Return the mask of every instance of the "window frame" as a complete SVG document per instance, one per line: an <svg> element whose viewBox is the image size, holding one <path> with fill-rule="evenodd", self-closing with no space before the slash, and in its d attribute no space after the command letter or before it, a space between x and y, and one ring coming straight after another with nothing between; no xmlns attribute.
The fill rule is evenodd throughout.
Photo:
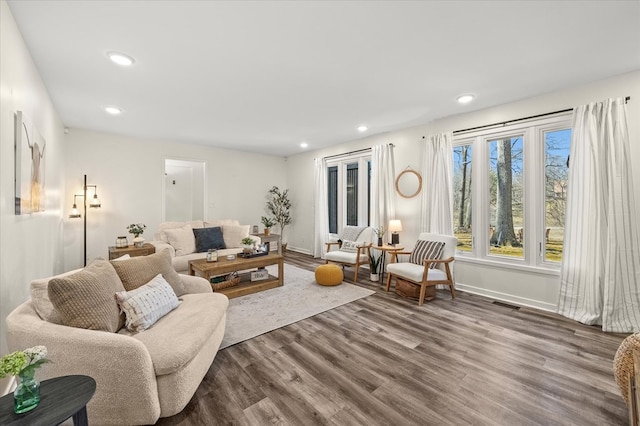
<svg viewBox="0 0 640 426"><path fill-rule="evenodd" d="M545 200L545 132L572 129L572 112L565 112L546 117L517 122L498 127L480 129L453 135L452 148L471 145L471 218L472 228L471 251L455 250L458 259L474 263L489 264L516 269L550 273L555 275L559 273L561 262L549 261L545 259L545 223L546 219ZM523 206L522 211L524 216L523 223L525 234L522 258L489 253L489 228L488 224L490 219L489 206L490 191L489 186L489 141L518 136L523 136Z"/></svg>
<svg viewBox="0 0 640 426"><path fill-rule="evenodd" d="M346 156L342 156L334 159L327 160L326 164L327 170L331 167L337 166L337 189L338 193L337 220L336 233L328 233L333 238L337 237L341 230L346 226L347 210L347 198L346 181L347 165L358 162L358 182L357 186L358 196L358 226L368 226L369 222L370 194L369 182L370 180L370 163L372 159L372 152L364 152ZM330 216L327 210L327 216Z"/></svg>

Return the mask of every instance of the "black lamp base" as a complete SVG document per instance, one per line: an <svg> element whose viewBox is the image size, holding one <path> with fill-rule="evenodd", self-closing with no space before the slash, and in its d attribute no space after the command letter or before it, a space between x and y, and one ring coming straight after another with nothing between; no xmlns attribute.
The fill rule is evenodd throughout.
<svg viewBox="0 0 640 426"><path fill-rule="evenodd" d="M392 233L391 236L391 244L394 245L399 244L399 234L397 233Z"/></svg>

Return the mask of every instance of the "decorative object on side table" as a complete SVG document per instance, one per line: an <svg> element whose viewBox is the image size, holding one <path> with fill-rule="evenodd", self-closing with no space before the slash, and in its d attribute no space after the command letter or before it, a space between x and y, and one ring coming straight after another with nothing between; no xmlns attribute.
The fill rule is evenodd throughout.
<svg viewBox="0 0 640 426"><path fill-rule="evenodd" d="M286 252L286 245L284 235L284 229L288 224L292 223L292 219L290 211L292 204L288 197L288 189L281 191L277 186L273 186L269 193L270 198L267 202L267 209L274 218L275 222L279 224L280 228L281 239L280 244L282 253Z"/></svg>
<svg viewBox="0 0 640 426"><path fill-rule="evenodd" d="M374 231L377 236L377 244L378 246L382 246L383 244L383 239L384 235L386 232L385 228L382 225L377 228L374 228Z"/></svg>
<svg viewBox="0 0 640 426"><path fill-rule="evenodd" d="M269 237L270 233L270 228L276 225L278 223L273 219L269 217L263 216L262 215L261 220L261 221L264 226L264 235Z"/></svg>
<svg viewBox="0 0 640 426"><path fill-rule="evenodd" d="M144 229L146 229L146 225L142 223L135 224L131 224L126 228L130 233L134 235L133 243L135 247L142 247L144 243L145 239L139 236L144 233Z"/></svg>
<svg viewBox="0 0 640 426"><path fill-rule="evenodd" d="M128 247L128 241L126 236L118 236L116 240L116 248L124 248Z"/></svg>
<svg viewBox="0 0 640 426"><path fill-rule="evenodd" d="M402 231L402 225L400 220L396 219L394 220L390 220L389 223L389 228L388 230L392 233L391 236L392 237L391 241L391 245L399 244L399 236L398 232Z"/></svg>
<svg viewBox="0 0 640 426"><path fill-rule="evenodd" d="M19 377L19 383L14 392L14 411L18 414L30 411L36 407L40 401L40 384L35 378L35 369L40 367L44 363L49 362L46 358L47 350L45 346L36 346L22 351L17 351L5 356L0 359L0 378L4 378L8 375L14 375Z"/></svg>

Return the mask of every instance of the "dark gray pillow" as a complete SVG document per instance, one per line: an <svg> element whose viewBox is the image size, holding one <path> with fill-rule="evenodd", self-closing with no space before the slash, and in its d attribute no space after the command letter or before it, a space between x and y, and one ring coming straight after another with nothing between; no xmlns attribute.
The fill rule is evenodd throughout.
<svg viewBox="0 0 640 426"><path fill-rule="evenodd" d="M194 228L193 231L196 243L196 252L205 252L210 249L226 249L226 248L221 227L211 227L207 228Z"/></svg>

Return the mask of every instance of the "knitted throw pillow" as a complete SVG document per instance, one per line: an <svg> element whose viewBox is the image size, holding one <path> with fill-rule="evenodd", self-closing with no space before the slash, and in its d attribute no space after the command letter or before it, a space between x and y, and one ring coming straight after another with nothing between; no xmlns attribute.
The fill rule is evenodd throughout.
<svg viewBox="0 0 640 426"><path fill-rule="evenodd" d="M73 327L112 332L118 331L124 325L124 316L120 312L114 296L119 291L123 291L124 287L112 265L107 260L96 260L82 270L69 276L50 279L48 286L48 295L54 308L60 313L62 324Z"/></svg>
<svg viewBox="0 0 640 426"><path fill-rule="evenodd" d="M128 260L116 261L110 261L121 280L125 290L130 291L147 283L153 279L157 274L161 274L164 278L171 286L178 297L185 293L184 284L178 274L173 267L171 261L171 256L168 249L165 249L160 252L151 255L134 257Z"/></svg>

